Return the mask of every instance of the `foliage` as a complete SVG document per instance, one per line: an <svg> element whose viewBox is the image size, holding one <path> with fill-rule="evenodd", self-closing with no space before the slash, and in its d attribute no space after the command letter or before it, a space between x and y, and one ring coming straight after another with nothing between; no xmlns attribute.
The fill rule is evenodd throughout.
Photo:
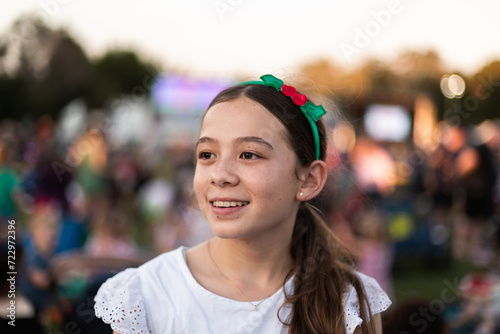
<svg viewBox="0 0 500 334"><path fill-rule="evenodd" d="M93 88L89 97L88 101L91 107L100 107L105 104L110 99L118 97L122 94L134 95L143 94L144 89L149 88L152 79L157 71L156 67L143 61L132 51L111 50L92 63L93 84Z"/></svg>
<svg viewBox="0 0 500 334"><path fill-rule="evenodd" d="M108 100L118 97L122 94L134 94L134 87L144 87L147 78L150 82L156 71L155 67L140 59L138 55L132 51L112 50L92 61L87 56L80 45L64 30L53 30L42 23L29 17L24 17L16 21L13 25L0 39L0 117L7 117L15 119L28 118L36 119L45 114L57 118L62 108L75 98L83 97L89 107L101 108Z"/></svg>
<svg viewBox="0 0 500 334"><path fill-rule="evenodd" d="M55 30L30 17L21 17L6 33L0 36L0 118L37 118L45 114L56 118L63 107L75 98L84 98L89 108L102 108L123 95L140 95L149 94L149 87L159 68L144 60L134 51L114 49L95 59L89 59L80 45L63 29ZM437 53L433 51L406 51L389 60L368 59L356 68L347 69L329 58L321 58L301 65L300 70L304 75L318 84L317 93L334 98L342 109L355 118L362 116L369 103L389 103L406 105L411 112L412 102L418 94L424 93L433 99L439 110L439 117L443 118L450 103L440 91L440 80L443 75L452 73L445 65ZM466 95L452 102L460 107L461 122L474 124L497 116L500 103L500 60L487 64L471 77L465 77L467 88Z"/></svg>
<svg viewBox="0 0 500 334"><path fill-rule="evenodd" d="M406 51L390 60L382 61L375 59L368 59L358 66L347 71L333 61L322 58L302 65L300 70L306 76L319 83L325 93L334 95L339 102L340 107L353 119L362 116L368 104L375 103L400 104L412 111L413 107L413 102L419 94L424 93L432 99L438 107L438 118L442 119L448 114L445 109L453 103L459 107L460 121L464 124L476 124L486 119L497 118L500 107L500 61L494 61L486 65L479 71L469 78L459 73L467 82L467 91L464 96L454 101L450 101L443 96L440 87L440 81L443 75L453 73L444 64L437 53L433 51Z"/></svg>

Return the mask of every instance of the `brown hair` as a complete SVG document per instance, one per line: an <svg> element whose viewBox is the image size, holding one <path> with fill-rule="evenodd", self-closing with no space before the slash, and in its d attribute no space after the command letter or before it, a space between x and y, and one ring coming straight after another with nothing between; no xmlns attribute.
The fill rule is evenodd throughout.
<svg viewBox="0 0 500 334"><path fill-rule="evenodd" d="M284 282L294 275L294 294L287 297L282 307L288 304L293 305L292 317L285 322L289 327L289 334L318 333L344 333L344 318L343 297L349 284L353 286L359 298L360 316L363 320L361 327L363 333L375 333L374 326L369 321L370 311L367 297L359 278L354 271L353 258L347 250L328 227L324 220L314 207L304 201L298 209L292 238L291 255L295 265L286 277ZM256 84L244 84L231 87L223 91L213 100L208 109L214 105L234 100L240 97L246 97L262 105L276 117L286 127L289 143L297 155L299 163L303 166L308 166L316 159L314 141L310 125L300 109L291 99L274 88ZM324 122L321 120L316 122L320 139L320 160L326 160L326 134Z"/></svg>

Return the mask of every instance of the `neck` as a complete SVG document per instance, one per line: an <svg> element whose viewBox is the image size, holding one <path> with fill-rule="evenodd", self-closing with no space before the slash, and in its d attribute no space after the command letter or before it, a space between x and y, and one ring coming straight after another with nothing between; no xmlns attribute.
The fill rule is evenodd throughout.
<svg viewBox="0 0 500 334"><path fill-rule="evenodd" d="M236 284L246 287L250 290L258 290L264 287L277 287L282 284L285 277L288 272L292 267L293 262L290 253L290 242L265 243L257 241L252 242L234 239L225 239L215 238L210 241L210 251L215 263L225 276L229 277Z"/></svg>

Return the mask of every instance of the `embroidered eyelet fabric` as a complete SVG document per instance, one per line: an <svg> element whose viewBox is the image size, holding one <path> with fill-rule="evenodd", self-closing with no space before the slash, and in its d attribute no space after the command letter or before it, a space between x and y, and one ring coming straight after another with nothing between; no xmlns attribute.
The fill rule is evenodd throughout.
<svg viewBox="0 0 500 334"><path fill-rule="evenodd" d="M129 268L108 279L99 291L95 299L95 314L105 322L110 325L113 330L121 334L138 333L136 334L152 333L148 328L144 304L142 298L139 279L136 273L137 269Z"/></svg>
<svg viewBox="0 0 500 334"><path fill-rule="evenodd" d="M391 305L391 301L387 295L381 288L377 281L371 277L368 276L358 272L358 274L364 286L365 291L368 298L368 302L370 307L371 313L375 315L384 311ZM359 316L360 312L359 300L355 288L350 285L350 291L348 291L344 304L344 320L346 331L347 333L352 334L357 326L361 325L362 320Z"/></svg>
<svg viewBox="0 0 500 334"><path fill-rule="evenodd" d="M208 294L211 299L204 299L205 303L214 303L214 305L208 305L208 309L224 309L226 313L234 308L236 302L218 297L198 286L189 285L185 282L195 282L191 277L185 277L189 272L181 251L176 254L167 255L169 259L176 258L175 262L169 263L177 266L165 266L162 260L150 263L147 271L142 267L127 269L108 279L101 287L95 298L95 314L111 327L115 331L121 334L139 334L158 332L158 334L183 332L187 331L170 328L169 330L161 329L168 316L163 312L153 315L155 309L148 310L147 306L164 310L159 304L163 302L161 298L162 290L154 290L154 293L143 291L153 285L158 278L151 278L153 272L161 273L160 277L165 277L161 268L169 268L171 279L173 275L172 270L183 273L180 280L173 279L176 284L166 284L165 289L182 290L195 290L204 295ZM376 280L358 272L365 289L372 314L376 314L385 310L390 306L391 302L388 296L380 287ZM351 286L345 293L344 306L344 321L347 334L353 334L354 331L363 321L359 316L359 303L355 289ZM204 314L196 314L194 319L189 315L183 320L179 319L179 312L173 321L182 321L181 327L188 326L198 317L208 317L212 319L214 315ZM150 281L141 282L141 276L145 281L147 276ZM190 309L189 314L196 313L195 309ZM212 320L216 322L221 320L216 317ZM284 298L282 291L279 298ZM207 324L210 329L214 324ZM282 302L272 302L278 305ZM166 295L172 291L165 291ZM289 288L293 290L292 283ZM276 314L274 309L271 314ZM177 268L186 266L180 270ZM278 323L279 327L283 326Z"/></svg>

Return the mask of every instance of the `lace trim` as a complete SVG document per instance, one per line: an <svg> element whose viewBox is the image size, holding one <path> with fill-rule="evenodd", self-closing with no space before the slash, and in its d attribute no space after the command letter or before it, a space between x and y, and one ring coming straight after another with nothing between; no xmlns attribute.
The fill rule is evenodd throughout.
<svg viewBox="0 0 500 334"><path fill-rule="evenodd" d="M371 277L358 273L363 284L368 300L368 302L373 316L374 315L386 310L392 303L388 296L381 288L376 280ZM345 304L344 311L345 327L348 334L352 334L356 328L362 323L362 319L359 316L360 310L358 297L355 289L351 285Z"/></svg>
<svg viewBox="0 0 500 334"><path fill-rule="evenodd" d="M137 334L152 333L147 327L145 310L140 291L140 281L135 268L129 268L108 279L100 288L94 300L96 301L94 308L96 316L102 319L105 323L109 324L113 330L121 334Z"/></svg>

